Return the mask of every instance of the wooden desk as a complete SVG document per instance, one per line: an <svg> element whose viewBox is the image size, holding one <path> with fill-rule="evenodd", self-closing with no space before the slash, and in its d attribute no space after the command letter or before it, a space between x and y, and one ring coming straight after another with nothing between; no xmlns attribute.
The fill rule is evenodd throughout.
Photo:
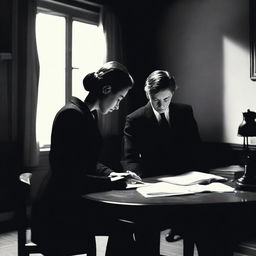
<svg viewBox="0 0 256 256"><path fill-rule="evenodd" d="M205 247L200 255L211 256L209 255L222 256L232 255L230 251L234 249L234 244L248 235L256 229L255 219L256 209L256 192L251 192L237 191L233 193L204 193L182 196L163 197L153 198L145 198L133 189L131 190L121 190L93 193L82 196L85 200L98 210L115 218L134 222L136 227L142 230L149 226L160 231L172 227L176 228L186 235L198 241L198 245L203 243Z"/></svg>

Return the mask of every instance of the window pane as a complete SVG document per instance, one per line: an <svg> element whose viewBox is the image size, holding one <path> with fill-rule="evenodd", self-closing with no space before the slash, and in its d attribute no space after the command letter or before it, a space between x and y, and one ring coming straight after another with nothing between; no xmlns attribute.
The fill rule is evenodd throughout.
<svg viewBox="0 0 256 256"><path fill-rule="evenodd" d="M88 24L83 22L73 21L73 26L72 49L72 64L73 68L72 77L72 95L77 97L83 100L87 94L83 88L82 82L84 77L87 73L92 72L98 69L103 63L105 55L105 41L103 32L101 28L95 25Z"/></svg>
<svg viewBox="0 0 256 256"><path fill-rule="evenodd" d="M38 97L37 124L37 137L41 147L50 144L50 139L52 123L55 115L60 108L65 104L65 18L57 16L39 13L36 19L36 28L37 42L40 66L40 73Z"/></svg>

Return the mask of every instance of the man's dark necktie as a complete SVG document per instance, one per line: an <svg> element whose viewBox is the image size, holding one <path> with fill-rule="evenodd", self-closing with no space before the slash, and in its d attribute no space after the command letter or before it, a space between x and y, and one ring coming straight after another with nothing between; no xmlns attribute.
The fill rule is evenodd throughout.
<svg viewBox="0 0 256 256"><path fill-rule="evenodd" d="M160 124L161 129L166 130L168 130L170 128L169 125L169 124L166 118L164 113L161 113L160 116L161 117L160 120L159 124Z"/></svg>

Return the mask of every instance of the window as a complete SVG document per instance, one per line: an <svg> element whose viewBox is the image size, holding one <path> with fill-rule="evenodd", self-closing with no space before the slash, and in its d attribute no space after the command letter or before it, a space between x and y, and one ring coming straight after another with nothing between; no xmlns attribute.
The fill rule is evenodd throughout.
<svg viewBox="0 0 256 256"><path fill-rule="evenodd" d="M53 120L58 110L69 100L71 96L76 96L82 100L86 97L86 93L83 88L82 83L83 77L88 73L94 71L100 67L104 61L105 55L105 41L103 32L99 24L99 19L100 7L94 5L92 10L81 9L81 4L79 1L79 7L55 4L44 0L39 2L38 12L36 20L36 31L37 43L40 66L40 72L38 96L37 123L37 136L41 148L48 148L50 145L50 139ZM88 9L88 3L85 7Z"/></svg>

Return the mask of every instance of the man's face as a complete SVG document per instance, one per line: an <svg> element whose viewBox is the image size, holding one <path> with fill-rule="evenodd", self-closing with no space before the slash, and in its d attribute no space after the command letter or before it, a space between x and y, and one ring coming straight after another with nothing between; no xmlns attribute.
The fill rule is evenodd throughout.
<svg viewBox="0 0 256 256"><path fill-rule="evenodd" d="M163 113L168 108L170 103L173 96L173 92L169 89L168 88L163 90L162 90L156 93L148 92L147 95L152 107L159 113Z"/></svg>

